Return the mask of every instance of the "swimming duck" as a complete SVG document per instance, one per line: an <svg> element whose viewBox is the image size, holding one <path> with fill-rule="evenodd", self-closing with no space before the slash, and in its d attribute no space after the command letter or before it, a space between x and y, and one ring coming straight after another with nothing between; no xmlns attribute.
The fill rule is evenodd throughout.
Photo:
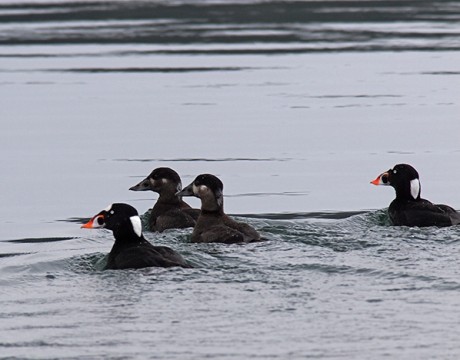
<svg viewBox="0 0 460 360"><path fill-rule="evenodd" d="M183 258L180 254L168 247L162 246L154 246L143 237L141 221L136 210L132 206L122 203L114 203L90 219L82 228L106 228L112 231L115 238L115 242L108 256L107 264L105 269L135 269L149 267L172 267L176 266L185 267L191 267Z"/></svg>
<svg viewBox="0 0 460 360"><path fill-rule="evenodd" d="M159 197L152 209L149 219L150 230L155 231L162 232L167 229L176 228L183 228L194 227L198 218L200 211L199 209L193 209L186 203L176 193L182 189L182 184L179 175L172 169L165 167L161 167L153 170L149 176L136 185L131 187L129 190L134 191L146 191L150 190L159 194Z"/></svg>
<svg viewBox="0 0 460 360"><path fill-rule="evenodd" d="M418 173L411 165L405 164L398 164L391 169L381 174L374 180L370 182L375 185L388 185L393 187L396 192L396 197L391 203L388 209L389 216L393 225L414 226L422 227L427 226L436 226L441 227L455 225L460 223L460 214L451 207L443 204L434 204L427 200L421 198L421 186Z"/></svg>
<svg viewBox="0 0 460 360"><path fill-rule="evenodd" d="M215 242L226 243L231 243L252 242L261 240L260 236L256 230L247 224L235 221L225 214L223 208L223 183L216 176L209 174L202 174L197 176L193 182L181 191L177 193L180 196L194 196L201 199L201 212L193 231L191 238L192 242L207 243Z"/></svg>

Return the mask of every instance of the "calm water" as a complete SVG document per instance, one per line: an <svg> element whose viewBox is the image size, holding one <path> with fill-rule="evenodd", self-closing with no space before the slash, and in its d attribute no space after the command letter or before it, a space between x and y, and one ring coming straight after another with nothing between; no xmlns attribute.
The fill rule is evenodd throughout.
<svg viewBox="0 0 460 360"><path fill-rule="evenodd" d="M306 359L457 359L460 355L460 228L398 228L389 226L385 209L394 196L392 189L372 187L368 182L396 163L409 162L420 171L424 197L460 209L460 118L460 2L451 1L314 1L310 2L186 1L50 1L0 1L0 117L2 126L0 141L2 177L0 219L0 358L61 359ZM79 224L112 202L128 202L144 214L157 198L153 193L133 193L127 190L157 166L169 166L180 172L184 185L203 172L215 173L224 181L225 209L257 228L269 241L242 246L189 244L189 230L144 234L151 242L173 246L195 265L195 269L146 269L139 271L99 271L99 263L114 243L110 232L81 230Z"/></svg>

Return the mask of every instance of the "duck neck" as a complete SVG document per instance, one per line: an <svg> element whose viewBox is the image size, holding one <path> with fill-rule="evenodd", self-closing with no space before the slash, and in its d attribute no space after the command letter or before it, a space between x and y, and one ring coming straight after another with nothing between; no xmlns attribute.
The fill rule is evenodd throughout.
<svg viewBox="0 0 460 360"><path fill-rule="evenodd" d="M140 237L136 234L131 225L131 223L125 223L127 224L122 224L122 226L118 226L114 231L113 229L113 233L115 240L115 244L125 244L129 243L130 244L137 243L141 242L143 238L142 233Z"/></svg>
<svg viewBox="0 0 460 360"><path fill-rule="evenodd" d="M181 198L175 195L175 193L167 192L162 192L159 197L157 201L157 202L161 203L170 204L180 204L181 202Z"/></svg>
<svg viewBox="0 0 460 360"><path fill-rule="evenodd" d="M224 215L223 207L221 207L214 210L206 209L201 208L201 215L221 216Z"/></svg>
<svg viewBox="0 0 460 360"><path fill-rule="evenodd" d="M216 198L212 197L201 198L201 212L205 214L205 213L210 214L222 214L224 213L223 206L223 197Z"/></svg>
<svg viewBox="0 0 460 360"><path fill-rule="evenodd" d="M396 198L401 200L416 201L420 199L421 189L420 183L419 179L413 179L408 183L401 187L395 188L396 194Z"/></svg>

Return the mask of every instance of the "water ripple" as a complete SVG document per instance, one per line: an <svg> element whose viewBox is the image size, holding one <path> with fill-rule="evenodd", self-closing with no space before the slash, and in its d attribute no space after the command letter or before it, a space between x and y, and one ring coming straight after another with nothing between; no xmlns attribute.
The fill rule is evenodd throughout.
<svg viewBox="0 0 460 360"><path fill-rule="evenodd" d="M84 73L178 73L201 72L215 72L220 71L224 72L229 71L233 71L254 70L257 68L241 67L160 67L120 67L102 68L104 67L96 68L91 68L71 68L49 69L42 70L42 71L57 72Z"/></svg>
<svg viewBox="0 0 460 360"><path fill-rule="evenodd" d="M294 159L290 158L179 158L165 159L154 158L150 159L113 159L113 161L132 162L279 162L290 161ZM104 158L100 160L105 160Z"/></svg>
<svg viewBox="0 0 460 360"><path fill-rule="evenodd" d="M455 27L460 19L458 2L429 1L424 3L405 1L388 3L368 0L343 2L331 1L269 1L243 2L239 1L219 2L202 0L198 1L157 2L135 1L95 1L91 2L69 1L41 1L37 3L23 2L0 4L0 45L37 44L142 44L169 45L157 50L157 54L219 55L274 54L286 54L315 52L439 50L458 50L460 46L459 35ZM208 48L197 48L197 44ZM178 45L175 49L171 45Z"/></svg>

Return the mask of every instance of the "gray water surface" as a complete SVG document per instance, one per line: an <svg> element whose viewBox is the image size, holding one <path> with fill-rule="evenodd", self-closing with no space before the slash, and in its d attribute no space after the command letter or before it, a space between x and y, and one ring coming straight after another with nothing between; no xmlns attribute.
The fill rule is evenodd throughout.
<svg viewBox="0 0 460 360"><path fill-rule="evenodd" d="M451 1L305 1L301 2L197 1L68 1L0 2L0 95L2 100L0 142L2 176L0 218L0 357L24 359L307 359L457 359L460 355L459 228L400 228L390 226L385 210L394 196L393 189L373 187L368 182L397 163L408 162L420 171L423 197L460 209L458 186L460 151L460 2ZM130 202L142 215L154 204L156 194L127 190L158 166L168 166L179 172L185 186L199 173L213 173L224 181L225 210L257 228L268 241L250 245L190 244L190 230L174 230L161 234L146 232L147 240L176 249L194 265L194 269L159 269L100 271L101 263L114 242L110 231L80 229L80 224L112 202ZM192 206L199 207L198 199L187 199Z"/></svg>

